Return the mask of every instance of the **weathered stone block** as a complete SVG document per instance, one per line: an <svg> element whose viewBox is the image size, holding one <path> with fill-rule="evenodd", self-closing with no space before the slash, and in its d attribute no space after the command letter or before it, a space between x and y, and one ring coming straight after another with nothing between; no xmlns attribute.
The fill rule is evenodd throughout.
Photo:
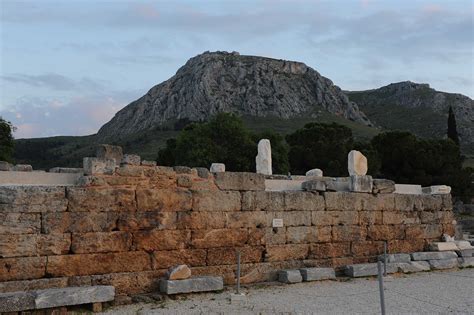
<svg viewBox="0 0 474 315"><path fill-rule="evenodd" d="M332 229L332 237L333 241L337 242L352 241L361 241L366 239L367 235L367 228L356 225L348 225L346 226L333 226Z"/></svg>
<svg viewBox="0 0 474 315"><path fill-rule="evenodd" d="M267 139L261 139L258 143L258 153L256 157L256 173L268 175L272 175L272 162L271 145L269 140Z"/></svg>
<svg viewBox="0 0 474 315"><path fill-rule="evenodd" d="M249 236L248 245L269 245L286 244L286 228L258 228L254 229L249 229Z"/></svg>
<svg viewBox="0 0 474 315"><path fill-rule="evenodd" d="M284 227L291 226L311 226L311 211L267 211L266 214L266 226L272 226L273 219L282 219Z"/></svg>
<svg viewBox="0 0 474 315"><path fill-rule="evenodd" d="M180 280L187 279L191 277L191 272L190 268L186 265L184 264L180 264L182 265L177 265L170 268L167 273L167 279L170 280Z"/></svg>
<svg viewBox="0 0 474 315"><path fill-rule="evenodd" d="M315 211L319 210L321 211L325 209L325 205L323 197L311 192L305 192L292 191L284 193L284 198L285 210L290 211L294 210L305 211Z"/></svg>
<svg viewBox="0 0 474 315"><path fill-rule="evenodd" d="M83 164L84 174L87 175L95 175L106 174L110 175L114 173L116 166L115 160L111 159L104 159L93 157L84 157L83 160Z"/></svg>
<svg viewBox="0 0 474 315"><path fill-rule="evenodd" d="M331 178L329 179L325 182L327 191L331 191L348 192L349 190L349 178L347 177L340 177L336 178Z"/></svg>
<svg viewBox="0 0 474 315"><path fill-rule="evenodd" d="M300 244L304 243L327 242L331 241L332 236L331 235L331 227L325 226L299 226L295 227L287 227L287 243Z"/></svg>
<svg viewBox="0 0 474 315"><path fill-rule="evenodd" d="M82 174L84 173L84 169L82 168L75 168L59 167L56 167L49 169L48 173L58 173L75 174L77 173Z"/></svg>
<svg viewBox="0 0 474 315"><path fill-rule="evenodd" d="M0 238L0 257L6 258L7 257L30 256L35 256L37 253L37 235L3 235Z"/></svg>
<svg viewBox="0 0 474 315"><path fill-rule="evenodd" d="M124 232L114 231L112 232L101 232L78 234L73 234L72 238L71 251L76 254L85 253L117 252L126 251L130 249L132 243L132 239L131 234Z"/></svg>
<svg viewBox="0 0 474 315"><path fill-rule="evenodd" d="M46 263L46 257L19 257L15 258L0 258L0 281L24 280L29 279L34 279L41 278L45 276Z"/></svg>
<svg viewBox="0 0 474 315"><path fill-rule="evenodd" d="M198 229L221 229L226 227L226 223L228 219L226 215L229 212L207 211L191 211L187 212L177 212L178 216L176 222L176 227L179 229L189 229L193 230ZM242 213L240 212L230 212L233 213ZM235 224L233 227L237 227Z"/></svg>
<svg viewBox="0 0 474 315"><path fill-rule="evenodd" d="M35 296L36 296L34 292L11 292L9 293L0 293L0 313L12 312L16 312L35 309Z"/></svg>
<svg viewBox="0 0 474 315"><path fill-rule="evenodd" d="M351 249L350 242L339 242L337 243L329 243L311 244L310 246L309 259L316 259L333 258L349 256L351 255Z"/></svg>
<svg viewBox="0 0 474 315"><path fill-rule="evenodd" d="M0 186L0 204L34 206L42 206L51 212L56 211L66 211L65 187L41 186ZM14 207L10 206L4 209L12 208L12 211L4 211L7 212L45 212L41 207L30 209L27 207L21 207L14 211Z"/></svg>
<svg viewBox="0 0 474 315"><path fill-rule="evenodd" d="M300 270L280 270L278 273L278 278L279 282L286 283L299 283L303 281L302 274L301 276Z"/></svg>
<svg viewBox="0 0 474 315"><path fill-rule="evenodd" d="M142 160L141 163L142 166L152 167L156 167L157 166L157 162L155 161L146 160Z"/></svg>
<svg viewBox="0 0 474 315"><path fill-rule="evenodd" d="M388 248L393 252L407 252L407 253L423 251L425 244L423 239L408 239L404 240L389 240L388 243Z"/></svg>
<svg viewBox="0 0 474 315"><path fill-rule="evenodd" d="M454 242L434 242L429 245L431 251L455 251L459 250L459 249Z"/></svg>
<svg viewBox="0 0 474 315"><path fill-rule="evenodd" d="M420 223L420 219L417 212L402 212L384 211L383 214L383 224L391 225L408 224L418 224Z"/></svg>
<svg viewBox="0 0 474 315"><path fill-rule="evenodd" d="M455 252L457 253L459 257L474 257L474 249L465 249L463 250L459 250Z"/></svg>
<svg viewBox="0 0 474 315"><path fill-rule="evenodd" d="M359 216L359 224L362 225L379 225L383 224L383 211L360 211L358 212Z"/></svg>
<svg viewBox="0 0 474 315"><path fill-rule="evenodd" d="M197 292L216 291L223 290L223 281L222 277L206 276L202 276L183 280L160 280L160 291L164 293L169 295L173 294L186 293Z"/></svg>
<svg viewBox="0 0 474 315"><path fill-rule="evenodd" d="M221 163L212 163L210 167L210 172L212 173L216 173L225 172L225 164Z"/></svg>
<svg viewBox="0 0 474 315"><path fill-rule="evenodd" d="M372 177L369 175L361 176L355 175L351 175L350 178L349 186L349 190L352 192L368 193L372 193L373 186L372 181Z"/></svg>
<svg viewBox="0 0 474 315"><path fill-rule="evenodd" d="M40 233L41 225L41 215L34 213L0 213L0 234L27 234Z"/></svg>
<svg viewBox="0 0 474 315"><path fill-rule="evenodd" d="M384 194L393 193L395 190L395 182L391 180L383 179L373 179L373 188L372 192L375 194Z"/></svg>
<svg viewBox="0 0 474 315"><path fill-rule="evenodd" d="M420 195L424 192L422 192L422 187L421 185L403 184L395 184L395 193L398 194Z"/></svg>
<svg viewBox="0 0 474 315"><path fill-rule="evenodd" d="M4 293L22 291L29 291L41 289L54 288L64 287L68 286L68 278L63 277L61 278L48 278L40 279L24 280L10 281L0 282L0 293Z"/></svg>
<svg viewBox="0 0 474 315"><path fill-rule="evenodd" d="M305 244L293 244L289 245L270 245L266 247L265 261L271 262L275 261L296 260L304 259L308 256L309 250L309 245Z"/></svg>
<svg viewBox="0 0 474 315"><path fill-rule="evenodd" d="M331 211L356 211L363 210L362 205L362 194L356 194L348 192L324 192L325 203L326 205L326 210Z"/></svg>
<svg viewBox="0 0 474 315"><path fill-rule="evenodd" d="M458 261L459 267L463 268L474 267L474 257L464 257L462 258L458 258Z"/></svg>
<svg viewBox="0 0 474 315"><path fill-rule="evenodd" d="M383 242L381 241L354 241L351 245L351 251L354 256L364 257L367 256L374 256L378 255L383 252Z"/></svg>
<svg viewBox="0 0 474 315"><path fill-rule="evenodd" d="M451 258L447 259L441 259L429 260L430 267L435 270L446 269L457 268L458 266L458 259L456 258Z"/></svg>
<svg viewBox="0 0 474 315"><path fill-rule="evenodd" d="M134 177L138 177L140 181L137 183L141 183L146 178L139 178L144 176L144 167L143 167L139 165L132 165L124 164L117 168L116 169L116 175L118 175L122 177L126 177L127 178L123 180L123 185L129 185L134 184L132 183L138 179L132 178ZM120 184L118 180L114 181L110 180L108 182L115 185Z"/></svg>
<svg viewBox="0 0 474 315"><path fill-rule="evenodd" d="M450 194L451 192L451 188L450 186L442 185L437 185L433 186L427 187L422 188L423 193L430 194Z"/></svg>
<svg viewBox="0 0 474 315"><path fill-rule="evenodd" d="M110 145L106 144L102 144L97 146L96 153L96 157L102 159L114 160L116 165L120 164L123 157L123 154L122 147L118 146Z"/></svg>
<svg viewBox="0 0 474 315"><path fill-rule="evenodd" d="M137 189L136 193L137 199L137 206L139 211L188 211L192 209L192 194L188 190L174 189Z"/></svg>
<svg viewBox="0 0 474 315"><path fill-rule="evenodd" d="M240 190L244 191L265 190L265 178L263 174L250 173L242 172L220 172L215 174L215 181L218 188L222 190Z"/></svg>
<svg viewBox="0 0 474 315"><path fill-rule="evenodd" d="M241 197L239 192L227 191L195 191L192 195L193 202L192 207L194 211L241 211Z"/></svg>
<svg viewBox="0 0 474 315"><path fill-rule="evenodd" d="M247 242L248 238L248 230L244 228L245 229L225 229L203 230L196 230L192 231L192 239L191 244L196 248L207 248L220 247L243 246Z"/></svg>
<svg viewBox="0 0 474 315"><path fill-rule="evenodd" d="M357 211L314 211L311 213L312 217L312 224L317 226L332 225L357 225L359 220Z"/></svg>
<svg viewBox="0 0 474 315"><path fill-rule="evenodd" d="M197 167L196 170L199 177L204 179L208 179L210 176L210 172L207 168L201 167Z"/></svg>
<svg viewBox="0 0 474 315"><path fill-rule="evenodd" d="M411 261L411 257L410 254L407 254L401 253L399 254L387 254L387 262L390 263L408 263ZM378 260L383 262L384 260L384 256L383 254L378 256Z"/></svg>
<svg viewBox="0 0 474 315"><path fill-rule="evenodd" d="M158 230L154 229L154 230L137 231L133 232L133 240L136 248L140 250L144 250L148 252L158 250L162 250L183 249L190 243L191 239L191 230Z"/></svg>
<svg viewBox="0 0 474 315"><path fill-rule="evenodd" d="M53 234L45 235L41 234L37 236L37 254L41 256L54 255L59 255L66 254L70 251L71 243L71 234Z"/></svg>
<svg viewBox="0 0 474 315"><path fill-rule="evenodd" d="M409 239L414 239L418 238L423 239L434 239L439 238L441 237L443 232L441 226L436 224L432 224L428 225L410 225L406 227L406 238Z"/></svg>
<svg viewBox="0 0 474 315"><path fill-rule="evenodd" d="M180 250L175 250L157 251L153 252L153 269L165 269L177 264L185 264L191 266L205 266L207 253L206 249L184 249Z"/></svg>
<svg viewBox="0 0 474 315"><path fill-rule="evenodd" d="M117 228L122 231L144 230L157 229L176 229L178 221L178 215L186 212L173 212L151 211L140 211L138 212L122 212L118 214ZM185 221L181 216L179 222L181 223L181 220ZM187 228L186 226L181 228Z"/></svg>
<svg viewBox="0 0 474 315"><path fill-rule="evenodd" d="M0 161L0 171L12 171L13 167L13 165L5 161Z"/></svg>
<svg viewBox="0 0 474 315"><path fill-rule="evenodd" d="M322 192L326 191L326 184L324 180L310 180L302 183L302 189L306 191L313 191Z"/></svg>
<svg viewBox="0 0 474 315"><path fill-rule="evenodd" d="M385 240L400 239L404 239L405 237L405 233L404 229L397 225L374 225L368 227L368 233L367 235L369 239L374 240Z"/></svg>
<svg viewBox="0 0 474 315"><path fill-rule="evenodd" d="M151 269L151 263L149 255L142 251L135 251L133 252L107 253L52 256L48 257L48 262L46 270L48 274L54 277L63 276L73 276L90 275L123 272L142 271Z"/></svg>
<svg viewBox="0 0 474 315"><path fill-rule="evenodd" d="M323 171L320 169L314 168L316 169L312 169L306 172L305 176L308 177L322 177L323 175Z"/></svg>
<svg viewBox="0 0 474 315"><path fill-rule="evenodd" d="M278 211L285 210L285 192L254 191L249 192L242 192L242 210L249 211L265 210L268 211Z"/></svg>
<svg viewBox="0 0 474 315"><path fill-rule="evenodd" d="M346 266L345 273L347 276L352 277L358 277L377 276L378 274L378 270L377 263L368 263L364 264L360 264L350 265ZM387 273L395 273L399 270L396 264L387 264L386 269ZM382 267L382 273L383 271L383 265Z"/></svg>
<svg viewBox="0 0 474 315"><path fill-rule="evenodd" d="M424 261L412 261L410 262L405 262L395 263L395 264L401 272L406 273L412 273L417 272L430 271L431 269L430 265L428 262Z"/></svg>
<svg viewBox="0 0 474 315"><path fill-rule="evenodd" d="M67 194L69 202L68 207L68 211L73 212L77 212L88 211L92 212L107 211L135 211L136 207L135 198L135 192L133 189L123 188L90 188L68 187L67 190Z"/></svg>
<svg viewBox="0 0 474 315"><path fill-rule="evenodd" d="M459 249L460 250L470 249L474 249L474 248L469 241L459 240L458 241L454 241L455 244Z"/></svg>
<svg viewBox="0 0 474 315"><path fill-rule="evenodd" d="M193 181L190 175L181 174L183 175L177 175L176 183L178 187L191 188L193 185Z"/></svg>
<svg viewBox="0 0 474 315"><path fill-rule="evenodd" d="M416 252L411 254L411 256L412 260L416 261L423 260L444 260L456 258L458 257L456 253L452 251L447 251L443 252Z"/></svg>
<svg viewBox="0 0 474 315"><path fill-rule="evenodd" d="M62 306L86 304L101 302L106 302L114 300L115 294L115 288L112 286L91 286L89 287L73 287L54 289L39 290L35 292L35 306L40 309L45 308L52 308Z"/></svg>
<svg viewBox="0 0 474 315"><path fill-rule="evenodd" d="M335 271L333 268L300 268L301 275L303 279L303 281L311 281L330 280L336 280Z"/></svg>
<svg viewBox="0 0 474 315"><path fill-rule="evenodd" d="M224 225L228 228L239 228L246 227L253 228L262 227L266 227L267 220L266 213L262 211L237 211L235 212L225 212L226 220Z"/></svg>
<svg viewBox="0 0 474 315"><path fill-rule="evenodd" d="M12 167L12 171L25 172L32 172L33 170L32 166L27 164L17 164Z"/></svg>
<svg viewBox="0 0 474 315"><path fill-rule="evenodd" d="M129 154L124 154L122 158L120 163L123 164L130 165L134 165L139 166L141 163L141 158L139 155Z"/></svg>
<svg viewBox="0 0 474 315"><path fill-rule="evenodd" d="M237 248L233 247L228 247L212 248L208 249L207 258L207 265L233 265L237 264L237 251L240 251L241 255L241 263L257 263L261 261L262 257L262 253L264 248L261 246L246 246Z"/></svg>
<svg viewBox="0 0 474 315"><path fill-rule="evenodd" d="M118 217L118 212L96 212L92 213L88 212L61 212L59 213L46 213L42 215L42 233L69 233L102 232L111 231L115 228Z"/></svg>

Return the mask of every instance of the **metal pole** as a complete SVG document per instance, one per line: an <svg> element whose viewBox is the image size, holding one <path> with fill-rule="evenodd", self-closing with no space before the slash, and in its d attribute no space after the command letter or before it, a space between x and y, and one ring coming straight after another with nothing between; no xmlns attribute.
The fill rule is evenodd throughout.
<svg viewBox="0 0 474 315"><path fill-rule="evenodd" d="M381 310L381 314L383 315L387 314L385 312L385 308L384 289L381 263L379 260L377 263L378 273L378 277L380 296Z"/></svg>
<svg viewBox="0 0 474 315"><path fill-rule="evenodd" d="M387 274L387 241L384 241L384 275L386 278Z"/></svg>
<svg viewBox="0 0 474 315"><path fill-rule="evenodd" d="M240 251L237 251L237 292L235 293L240 294L240 267L241 255Z"/></svg>

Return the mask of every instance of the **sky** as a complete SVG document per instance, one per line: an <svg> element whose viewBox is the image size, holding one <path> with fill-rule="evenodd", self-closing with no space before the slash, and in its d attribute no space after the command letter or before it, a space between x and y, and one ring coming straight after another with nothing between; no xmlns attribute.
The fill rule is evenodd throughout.
<svg viewBox="0 0 474 315"><path fill-rule="evenodd" d="M378 88L393 82L410 81L429 84L437 90L464 94L474 99L474 0L431 1L413 0L352 0L326 1L310 0L156 1L108 1L92 0L46 1L41 0L25 1L0 0L0 115L17 126L14 136L20 138L93 134L119 110L144 94L152 87L171 77L190 58L205 51L236 51L245 55L256 55L303 62L327 77L344 90L358 90Z"/></svg>

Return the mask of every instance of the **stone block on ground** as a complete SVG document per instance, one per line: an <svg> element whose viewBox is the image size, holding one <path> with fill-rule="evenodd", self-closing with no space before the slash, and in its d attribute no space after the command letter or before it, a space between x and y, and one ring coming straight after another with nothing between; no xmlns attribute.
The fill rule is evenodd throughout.
<svg viewBox="0 0 474 315"><path fill-rule="evenodd" d="M326 182L326 190L329 191L349 191L350 182L350 178L348 177L340 177L336 178L333 178L327 181Z"/></svg>
<svg viewBox="0 0 474 315"><path fill-rule="evenodd" d="M423 193L428 194L449 194L451 191L451 187L446 185L434 185L436 186L424 187L422 189Z"/></svg>
<svg viewBox="0 0 474 315"><path fill-rule="evenodd" d="M387 254L387 263L407 263L411 261L411 259L410 254L398 253L400 254ZM378 256L378 260L383 262L384 260L384 256L383 254Z"/></svg>
<svg viewBox="0 0 474 315"><path fill-rule="evenodd" d="M357 192L372 193L373 187L372 181L372 177L369 175L362 176L356 175L351 175L350 178L349 186L349 190L352 192Z"/></svg>
<svg viewBox="0 0 474 315"><path fill-rule="evenodd" d="M368 166L367 162L367 158L360 152L356 150L351 150L348 155L348 171L350 176L356 175L361 176L363 176L367 174Z"/></svg>
<svg viewBox="0 0 474 315"><path fill-rule="evenodd" d="M0 161L0 171L12 171L13 165L5 161Z"/></svg>
<svg viewBox="0 0 474 315"><path fill-rule="evenodd" d="M250 191L261 190L265 190L265 176L262 174L251 173L245 172L219 172L215 174L215 182L218 188L222 190L238 190L242 191L245 190Z"/></svg>
<svg viewBox="0 0 474 315"><path fill-rule="evenodd" d="M457 268L459 264L458 263L458 259L456 258L450 258L448 259L441 259L429 260L430 267L435 270L446 269Z"/></svg>
<svg viewBox="0 0 474 315"><path fill-rule="evenodd" d="M430 265L428 262L424 261L410 261L412 262L407 262L395 263L399 270L400 271L404 273L411 273L416 272L429 271L431 270Z"/></svg>
<svg viewBox="0 0 474 315"><path fill-rule="evenodd" d="M225 172L225 164L221 163L212 163L210 167L210 172L212 173L216 173Z"/></svg>
<svg viewBox="0 0 474 315"><path fill-rule="evenodd" d="M379 194L379 193L383 194L388 193L393 193L395 190L395 182L391 180L383 179L373 179L373 191L371 191L375 194Z"/></svg>
<svg viewBox="0 0 474 315"><path fill-rule="evenodd" d="M308 177L322 177L323 175L323 171L320 169L319 169L315 168L317 169L312 169L306 172L305 176Z"/></svg>
<svg viewBox="0 0 474 315"><path fill-rule="evenodd" d="M464 257L462 258L458 258L458 261L459 267L463 268L474 267L474 257Z"/></svg>
<svg viewBox="0 0 474 315"><path fill-rule="evenodd" d="M126 154L122 156L121 164L129 165L133 165L138 166L141 164L141 158L139 155L131 154Z"/></svg>
<svg viewBox="0 0 474 315"><path fill-rule="evenodd" d="M93 157L86 157L84 158L83 159L83 164L84 174L87 175L105 174L110 175L114 173L116 167L115 160L111 159L104 159Z"/></svg>
<svg viewBox="0 0 474 315"><path fill-rule="evenodd" d="M0 313L12 312L16 312L35 309L35 294L32 292L13 292L9 293L0 293Z"/></svg>
<svg viewBox="0 0 474 315"><path fill-rule="evenodd" d="M48 289L35 291L36 294L35 301L36 308L52 308L62 306L86 304L101 302L106 302L114 300L115 294L115 288L112 286L86 286L84 287L72 287L53 289Z"/></svg>
<svg viewBox="0 0 474 315"><path fill-rule="evenodd" d="M431 251L455 251L459 250L458 246L453 242L432 242L429 247Z"/></svg>
<svg viewBox="0 0 474 315"><path fill-rule="evenodd" d="M416 261L423 260L442 260L456 258L458 257L456 253L452 251L445 251L441 252L416 252L411 254L411 256L412 260Z"/></svg>
<svg viewBox="0 0 474 315"><path fill-rule="evenodd" d="M32 172L33 170L32 166L31 165L23 164L17 164L12 167L12 171L27 172Z"/></svg>
<svg viewBox="0 0 474 315"><path fill-rule="evenodd" d="M300 272L303 279L303 281L312 281L325 280L329 280L336 279L335 272L336 271L332 268L300 268Z"/></svg>
<svg viewBox="0 0 474 315"><path fill-rule="evenodd" d="M99 144L96 150L96 156L97 158L106 159L110 159L114 160L116 165L118 165L122 162L123 154L122 147L118 146L111 145L105 144Z"/></svg>
<svg viewBox="0 0 474 315"><path fill-rule="evenodd" d="M321 180L310 180L302 183L302 186L303 190L308 191L322 191L322 192L326 191L326 185L325 181Z"/></svg>
<svg viewBox="0 0 474 315"><path fill-rule="evenodd" d="M186 265L178 265L171 267L168 271L167 276L168 280L180 280L187 279L191 277L191 269Z"/></svg>
<svg viewBox="0 0 474 315"><path fill-rule="evenodd" d="M68 174L84 173L84 169L82 168L77 168L59 167L56 167L49 169L49 173L70 173Z"/></svg>
<svg viewBox="0 0 474 315"><path fill-rule="evenodd" d="M456 241L454 242L459 249L459 250L474 249L474 248L469 241L461 240L463 241Z"/></svg>
<svg viewBox="0 0 474 315"><path fill-rule="evenodd" d="M272 175L272 162L271 145L269 140L267 139L261 139L258 144L258 153L256 157L256 173L267 175Z"/></svg>
<svg viewBox="0 0 474 315"><path fill-rule="evenodd" d="M395 184L395 192L393 193L400 194L422 194L422 187L421 185L405 184Z"/></svg>
<svg viewBox="0 0 474 315"><path fill-rule="evenodd" d="M358 264L350 265L346 266L345 273L347 276L352 277L356 277L377 276L378 274L378 270L377 263L368 263L364 264ZM391 263L387 265L387 273L396 273L398 270L397 264ZM383 269L383 264L382 267Z"/></svg>
<svg viewBox="0 0 474 315"><path fill-rule="evenodd" d="M186 293L197 292L216 291L223 290L223 278L214 276L203 276L199 277L196 277L183 280L160 280L160 291L164 293L169 295L174 294Z"/></svg>
<svg viewBox="0 0 474 315"><path fill-rule="evenodd" d="M459 257L474 257L474 249L465 249L463 250L459 250L455 252L457 253Z"/></svg>
<svg viewBox="0 0 474 315"><path fill-rule="evenodd" d="M300 270L296 269L294 270L280 270L278 273L278 281L284 283L298 283L303 281L303 278L301 273Z"/></svg>

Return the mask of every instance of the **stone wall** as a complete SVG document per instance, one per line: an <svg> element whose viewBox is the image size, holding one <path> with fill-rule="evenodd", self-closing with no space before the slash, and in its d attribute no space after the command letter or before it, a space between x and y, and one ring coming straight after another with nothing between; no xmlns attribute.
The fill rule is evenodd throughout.
<svg viewBox="0 0 474 315"><path fill-rule="evenodd" d="M279 269L306 266L329 266L340 267L348 264L374 261L377 255L383 252L383 241L388 240L388 249L390 253L422 251L431 240L439 240L443 233L454 234L451 195L424 195L378 194L342 192L265 191L265 175L250 173L210 173L204 169L174 168L151 166L122 165L111 175L83 176L78 186L0 186L0 292L45 288L83 285L110 284L116 286L118 294L132 294L156 290L159 279L170 266L183 263L192 267L193 274L222 275L227 284L233 283L236 266L236 248L242 252L242 283L274 280ZM272 227L273 219L283 219L283 227Z"/></svg>

